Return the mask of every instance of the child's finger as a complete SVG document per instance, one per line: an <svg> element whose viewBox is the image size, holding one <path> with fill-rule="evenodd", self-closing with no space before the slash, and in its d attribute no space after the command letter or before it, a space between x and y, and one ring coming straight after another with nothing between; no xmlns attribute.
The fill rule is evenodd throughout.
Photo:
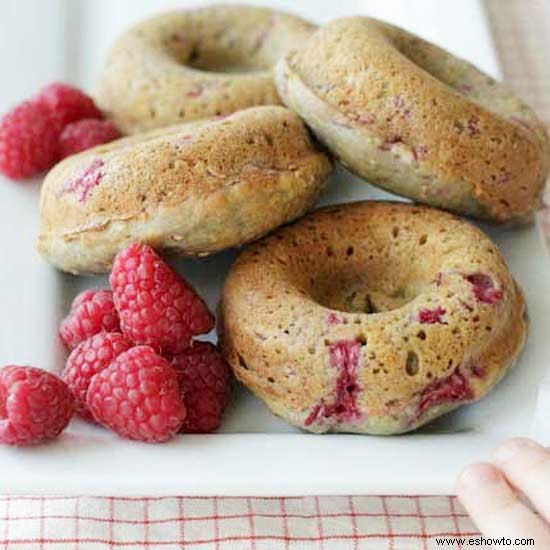
<svg viewBox="0 0 550 550"><path fill-rule="evenodd" d="M550 451L533 441L525 438L516 438L508 441L498 448L495 455L495 461L510 483L524 494L546 521L550 523Z"/></svg>
<svg viewBox="0 0 550 550"><path fill-rule="evenodd" d="M524 504L520 500L517 495L508 484L503 475L493 464L479 463L470 466L463 471L459 478L457 486L458 497L484 536L488 538L535 538L536 548L550 548L550 531L541 518L536 515Z"/></svg>

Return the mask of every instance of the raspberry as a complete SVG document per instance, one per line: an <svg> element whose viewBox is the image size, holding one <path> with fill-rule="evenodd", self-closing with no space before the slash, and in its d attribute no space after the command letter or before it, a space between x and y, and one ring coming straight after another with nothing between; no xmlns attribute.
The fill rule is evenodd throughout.
<svg viewBox="0 0 550 550"><path fill-rule="evenodd" d="M11 445L30 445L54 438L67 426L74 411L74 400L66 384L58 377L42 369L31 367L9 365L0 370L0 443Z"/></svg>
<svg viewBox="0 0 550 550"><path fill-rule="evenodd" d="M166 441L178 432L186 416L186 410L179 391L176 372L171 367L169 362L147 346L137 346L121 354L107 367L93 377L87 392L87 404L95 420L113 430L121 436L147 442L157 442Z"/></svg>
<svg viewBox="0 0 550 550"><path fill-rule="evenodd" d="M95 335L80 343L71 353L67 361L62 377L75 398L77 412L86 419L93 419L86 404L86 392L93 376L110 365L115 358L132 347L132 343L121 333L107 333L103 332Z"/></svg>
<svg viewBox="0 0 550 550"><path fill-rule="evenodd" d="M84 119L69 124L64 128L60 136L59 143L60 157L64 158L95 146L109 142L118 138L121 136L118 130L112 121L92 119Z"/></svg>
<svg viewBox="0 0 550 550"><path fill-rule="evenodd" d="M71 306L71 310L75 309L82 304L92 299L97 291L93 289L88 289L81 292L73 299ZM108 292L110 291L105 291Z"/></svg>
<svg viewBox="0 0 550 550"><path fill-rule="evenodd" d="M193 336L208 332L213 328L214 320L206 305L185 280L161 259L151 247L141 243L136 243L119 253L115 259L110 278L115 304L119 313L122 331L137 344L147 344L159 349L164 354L176 354L188 347Z"/></svg>
<svg viewBox="0 0 550 550"><path fill-rule="evenodd" d="M74 299L71 310L65 319L61 322L59 331L62 339L68 349L73 349L81 342L94 335L100 332L120 332L120 327L118 315L113 300L113 293L108 290L91 291L89 290L80 294Z"/></svg>
<svg viewBox="0 0 550 550"><path fill-rule="evenodd" d="M187 415L182 428L182 432L195 433L206 433L214 431L219 427L223 412L229 401L230 395L229 369L226 363L215 346L206 342L194 342L192 346L172 359L172 366L176 369L179 385L187 411Z"/></svg>
<svg viewBox="0 0 550 550"><path fill-rule="evenodd" d="M91 98L76 87L62 83L52 83L41 90L35 100L45 106L52 113L58 133L68 124L75 121L83 119L102 119L102 113L96 106Z"/></svg>
<svg viewBox="0 0 550 550"><path fill-rule="evenodd" d="M466 401L474 399L474 393L467 379L461 371L457 368L447 377L443 379L434 381L423 390L420 396L420 401L416 415L415 420L423 413L430 408L439 405L456 401Z"/></svg>
<svg viewBox="0 0 550 550"><path fill-rule="evenodd" d="M33 176L52 167L58 159L58 132L52 122L51 113L43 106L33 101L25 101L6 114L0 122L0 172L13 179L21 179Z"/></svg>

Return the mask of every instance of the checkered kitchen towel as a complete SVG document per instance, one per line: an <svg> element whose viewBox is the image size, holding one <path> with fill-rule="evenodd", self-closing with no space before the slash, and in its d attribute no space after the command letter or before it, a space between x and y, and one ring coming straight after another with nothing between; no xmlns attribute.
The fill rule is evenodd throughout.
<svg viewBox="0 0 550 550"><path fill-rule="evenodd" d="M4 497L0 502L0 516L3 526L0 548L41 548L52 550L73 548L83 550L115 548L230 550L296 550L339 549L372 550L378 549L409 550L438 548L435 537L468 536L477 531L463 510L452 497L376 496L348 497L230 498L194 497L159 498L61 497Z"/></svg>
<svg viewBox="0 0 550 550"><path fill-rule="evenodd" d="M381 496L275 498L185 498L38 497L0 496L0 549L86 550L124 548L132 549L205 550L344 550L427 550L441 547L436 538L476 535L476 528L453 497ZM546 118L550 121L550 68L546 56L550 50L550 4L545 0L485 0L507 81ZM538 220L544 230L550 251L550 202L549 199Z"/></svg>

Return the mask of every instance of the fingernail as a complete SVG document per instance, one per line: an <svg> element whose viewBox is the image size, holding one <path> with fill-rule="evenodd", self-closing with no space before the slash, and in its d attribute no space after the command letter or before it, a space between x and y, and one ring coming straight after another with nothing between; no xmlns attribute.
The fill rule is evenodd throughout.
<svg viewBox="0 0 550 550"><path fill-rule="evenodd" d="M471 466L464 470L459 479L459 484L468 489L475 489L500 481L501 476L496 468L489 464L480 463Z"/></svg>
<svg viewBox="0 0 550 550"><path fill-rule="evenodd" d="M516 438L506 442L498 448L495 454L495 461L501 463L507 462L511 460L520 453L528 449L538 448L538 445L534 442L528 439L520 438Z"/></svg>

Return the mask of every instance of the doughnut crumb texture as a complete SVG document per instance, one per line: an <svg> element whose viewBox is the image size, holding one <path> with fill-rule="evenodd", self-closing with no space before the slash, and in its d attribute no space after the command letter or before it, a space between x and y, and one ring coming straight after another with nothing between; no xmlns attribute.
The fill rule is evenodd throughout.
<svg viewBox="0 0 550 550"><path fill-rule="evenodd" d="M439 416L483 397L491 390L517 358L525 341L527 326L524 299L497 248L480 229L447 213L423 206L371 201L323 208L251 245L240 255L230 271L224 287L220 313L221 350L237 378L265 402L273 412L290 423L311 432L340 432L390 434L409 432Z"/></svg>

